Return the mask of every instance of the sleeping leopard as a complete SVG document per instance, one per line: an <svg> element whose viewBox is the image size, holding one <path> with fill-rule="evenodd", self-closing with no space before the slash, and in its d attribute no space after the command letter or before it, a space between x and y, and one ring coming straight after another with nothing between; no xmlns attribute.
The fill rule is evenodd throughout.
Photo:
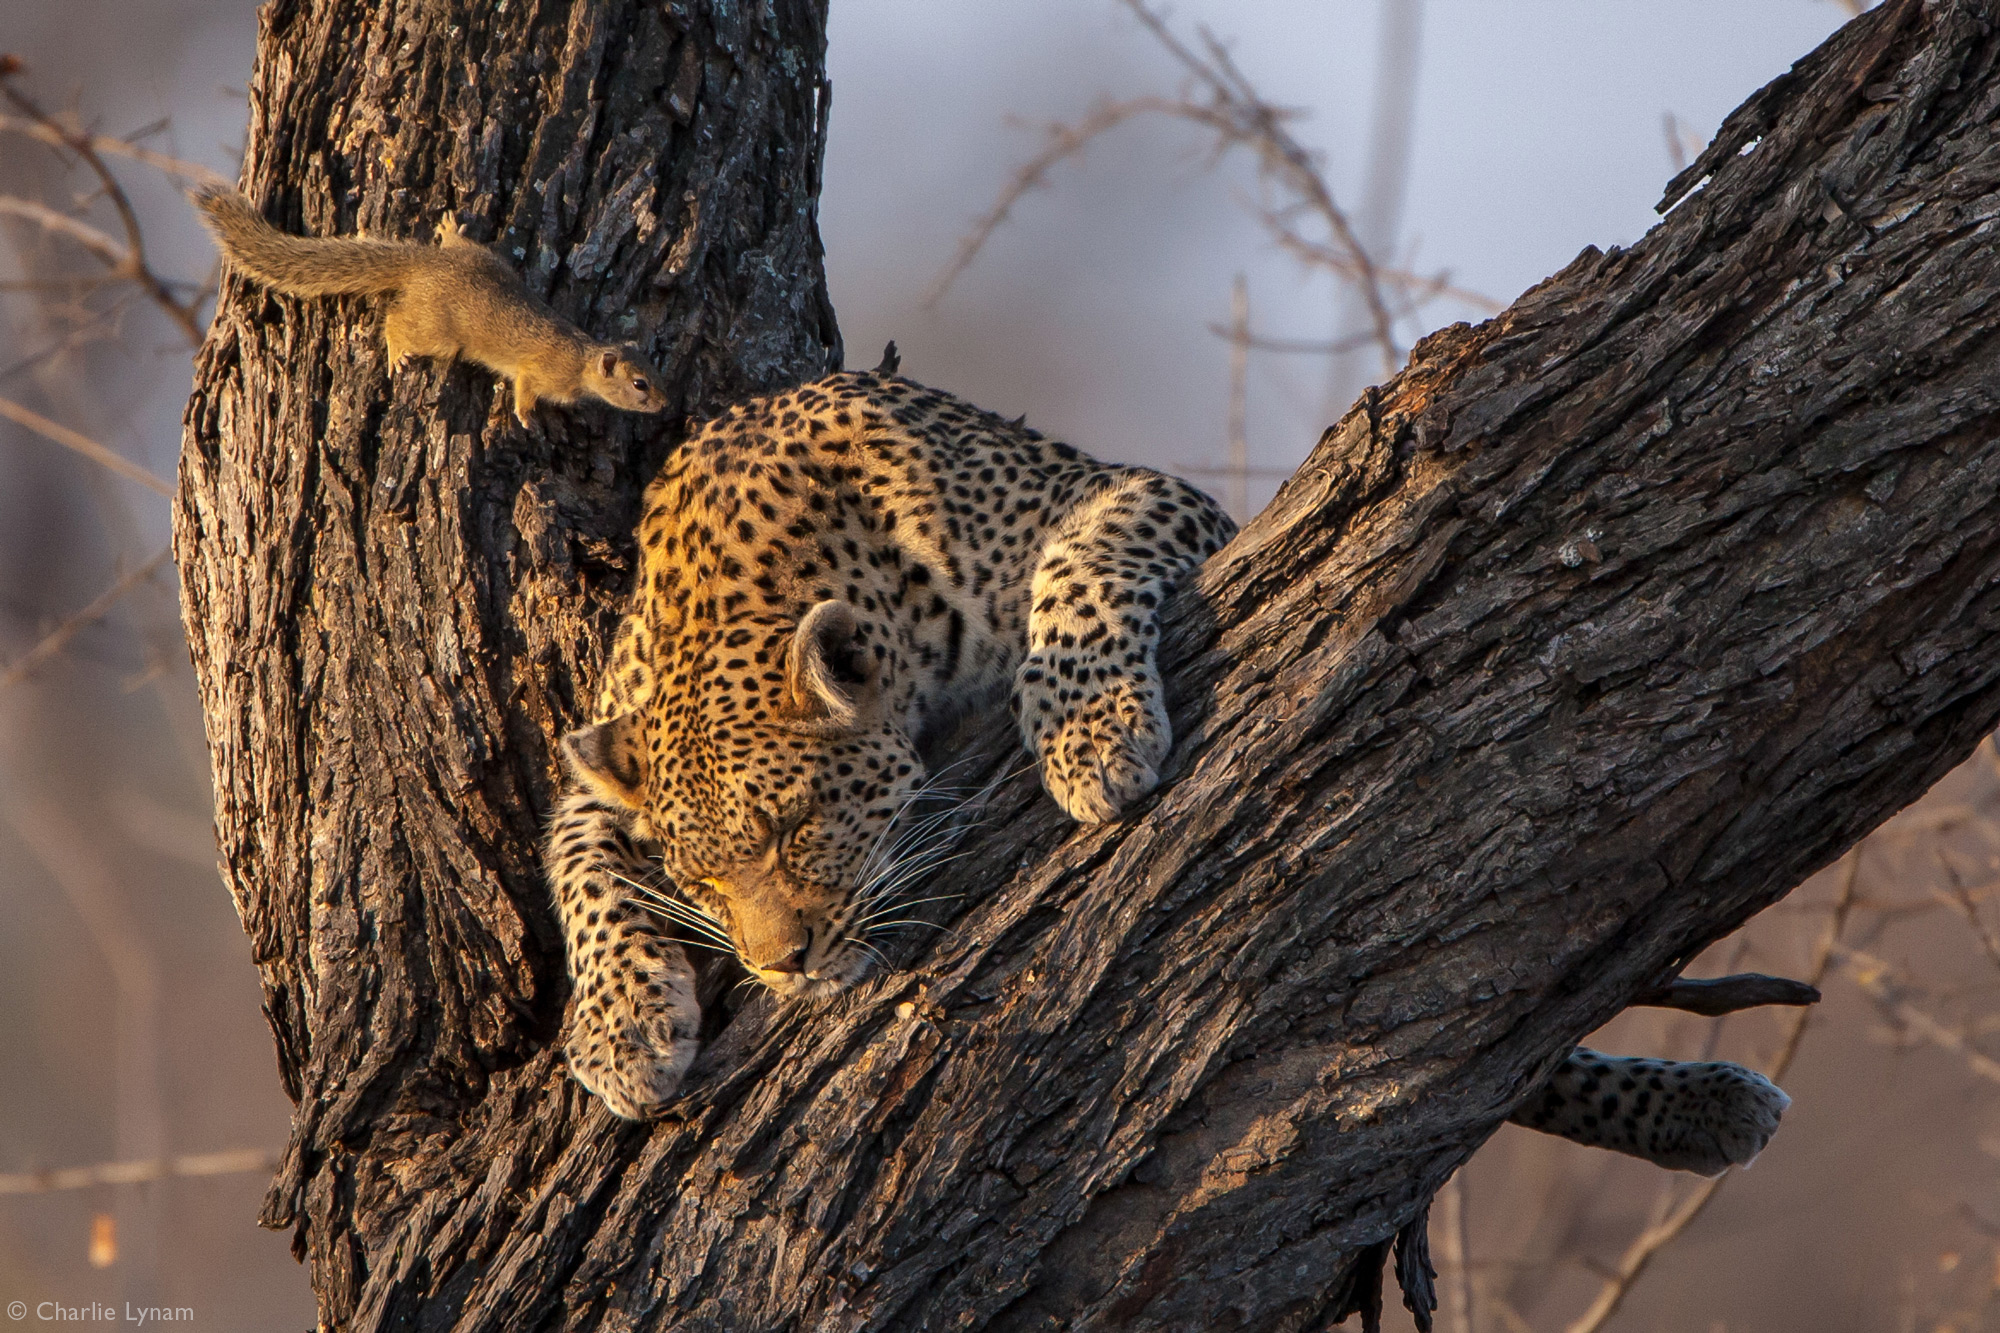
<svg viewBox="0 0 2000 1333"><path fill-rule="evenodd" d="M637 535L642 560L632 607L616 636L594 723L563 738L567 775L545 850L576 997L567 1050L571 1073L621 1118L646 1118L675 1096L697 1049L701 1018L694 970L676 929L727 948L758 982L785 997L820 997L852 985L871 970L863 891L886 832L926 786L929 744L964 715L1007 699L1048 794L1079 823L1115 821L1153 790L1172 739L1155 658L1161 609L1177 579L1226 544L1235 526L1211 498L1179 479L1143 468L1112 465L894 373L893 355L878 372L844 373L733 407L694 433L647 488ZM1735 1065L1628 1059L1577 1049L1514 1115L1520 1124L1707 1174L1755 1157L1789 1100L1761 1076Z"/></svg>

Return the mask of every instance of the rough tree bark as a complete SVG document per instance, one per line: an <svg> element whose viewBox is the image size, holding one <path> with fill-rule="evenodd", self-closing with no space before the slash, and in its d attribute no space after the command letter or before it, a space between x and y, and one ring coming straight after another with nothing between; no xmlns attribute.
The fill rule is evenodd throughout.
<svg viewBox="0 0 2000 1333"><path fill-rule="evenodd" d="M1381 1249L1569 1044L1918 795L2000 718L2000 406L1992 327L2000 286L2000 43L1993 0L1901 0L1864 15L1739 110L1668 194L1668 219L1630 251L1587 252L1492 322L1440 332L1330 432L1272 506L1177 599L1167 652L1180 742L1161 798L1128 824L1080 832L1022 780L1005 789L954 876L966 909L904 969L821 1011L748 1005L699 1062L676 1120L621 1125L563 1075L555 1044L566 995L533 844L554 780L550 739L578 716L631 564L625 525L675 426L583 410L524 435L480 371L384 373L372 313L355 302L289 302L232 283L197 369L176 520L186 611L209 722L224 867L260 964L296 1130L263 1220L296 1229L328 1327L447 1329L1319 1329L1365 1298ZM264 18L246 180L284 225L415 234L451 208L587 326L648 339L688 415L837 360L812 217L826 98L815 4L278 0Z"/></svg>

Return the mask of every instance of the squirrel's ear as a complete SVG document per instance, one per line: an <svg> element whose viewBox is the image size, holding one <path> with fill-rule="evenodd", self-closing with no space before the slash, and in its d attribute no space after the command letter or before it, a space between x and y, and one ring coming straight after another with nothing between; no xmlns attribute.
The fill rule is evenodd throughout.
<svg viewBox="0 0 2000 1333"><path fill-rule="evenodd" d="M618 354L607 349L600 354L600 373L607 378L614 376L617 372Z"/></svg>
<svg viewBox="0 0 2000 1333"><path fill-rule="evenodd" d="M643 807L644 751L636 713L629 712L607 721L573 731L564 736L560 745L567 766L576 779L600 798L637 810Z"/></svg>
<svg viewBox="0 0 2000 1333"><path fill-rule="evenodd" d="M788 648L786 667L788 701L798 719L812 727L835 731L852 730L874 699L878 679L874 664L858 640L859 619L854 607L842 600L818 602L802 619Z"/></svg>

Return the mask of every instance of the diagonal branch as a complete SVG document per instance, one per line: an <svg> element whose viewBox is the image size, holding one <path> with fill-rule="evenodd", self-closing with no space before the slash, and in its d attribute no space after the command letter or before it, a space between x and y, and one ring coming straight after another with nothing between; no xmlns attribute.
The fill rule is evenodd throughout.
<svg viewBox="0 0 2000 1333"><path fill-rule="evenodd" d="M102 466L163 496L171 498L175 492L168 483L99 442L31 410L9 398L0 397L0 415Z"/></svg>
<svg viewBox="0 0 2000 1333"><path fill-rule="evenodd" d="M0 216L16 216L35 223L45 230L69 236L120 276L132 266L132 253L107 233L83 221L38 202L0 194Z"/></svg>
<svg viewBox="0 0 2000 1333"><path fill-rule="evenodd" d="M266 1149L237 1149L148 1160L99 1163L87 1166L0 1175L0 1195L43 1193L115 1185L143 1184L170 1178L194 1178L275 1170L280 1155Z"/></svg>
<svg viewBox="0 0 2000 1333"><path fill-rule="evenodd" d="M1050 170L1065 160L1080 153L1091 141L1133 118L1150 113L1176 115L1179 104L1165 98L1143 97L1099 104L1075 125L1052 123L1046 127L1047 142L1041 151L1017 168L994 202L961 240L951 260L926 291L921 302L926 308L937 305L994 235L1011 217L1014 209L1027 194L1046 185Z"/></svg>
<svg viewBox="0 0 2000 1333"><path fill-rule="evenodd" d="M557 736L590 695L631 566L623 526L662 438L596 437L601 484L493 434L484 408L447 388L433 413L380 412L370 377L327 375L367 333L318 315L224 304L189 407L175 524L192 648L215 750L218 834L299 1115L265 1218L299 1231L328 1327L595 1328L1130 1329L1325 1327L1381 1291L1381 1251L1576 1040L1922 793L2000 718L2000 390L1994 384L2000 257L1976 220L2000 214L2000 158L1990 151L2000 52L1992 0L1903 0L1859 18L1731 117L1665 221L1627 251L1587 252L1485 325L1438 332L1328 432L1274 502L1166 607L1161 655L1177 739L1158 797L1123 825L1076 829L1026 781L1002 788L950 875L965 908L886 976L818 1009L750 997L708 1045L671 1117L622 1127L565 1077L560 953L534 856ZM397 172L356 175L360 214L402 223L457 196L462 155L422 139L426 93L472 71L467 107L560 104L526 160L573 172L581 216L633 155L714 188L712 260L660 298L691 344L673 364L689 404L816 375L832 347L805 196L782 192L814 131L795 55L821 49L811 7L777 9L791 62L730 31L731 107L685 128L599 90L673 66L621 5L576 7L552 35L529 6L467 7L450 37L387 24L364 0L269 10L248 157L259 198L325 197L326 168L290 148L325 124L371 125ZM395 45L399 79L357 82L339 32ZM570 241L555 197L514 215L551 254ZM493 198L534 197L495 151Z"/></svg>
<svg viewBox="0 0 2000 1333"><path fill-rule="evenodd" d="M57 148L70 149L77 142L84 142L94 153L122 157L154 168L167 176L198 186L231 187L234 182L211 168L147 148L126 139L67 128L29 117L0 116L0 132L18 133Z"/></svg>
<svg viewBox="0 0 2000 1333"><path fill-rule="evenodd" d="M1891 1018L1929 1043L1959 1056L1973 1074L1990 1082L2000 1083L2000 1063L1977 1049L1964 1033L1951 1027L1909 1001L1898 987L1888 980L1893 970L1885 960L1861 950L1843 947L1838 957L1848 968L1855 984Z"/></svg>
<svg viewBox="0 0 2000 1333"><path fill-rule="evenodd" d="M0 670L0 690L14 685L60 654L77 633L102 619L122 598L154 575L170 559L171 547L164 549L143 564L125 574L83 608L66 619L12 665Z"/></svg>

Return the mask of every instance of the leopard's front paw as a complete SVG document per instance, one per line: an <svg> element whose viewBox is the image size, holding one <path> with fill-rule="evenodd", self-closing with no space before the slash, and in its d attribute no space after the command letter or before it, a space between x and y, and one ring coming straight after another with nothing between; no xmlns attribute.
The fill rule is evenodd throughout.
<svg viewBox="0 0 2000 1333"><path fill-rule="evenodd" d="M619 1116L628 1119L646 1119L674 1097L699 1048L701 1011L690 980L658 976L621 984L615 982L579 1001L575 1022L566 1049L572 1075Z"/></svg>
<svg viewBox="0 0 2000 1333"><path fill-rule="evenodd" d="M1079 822L1096 823L1117 819L1158 785L1158 769L1171 747L1171 732L1161 697L1161 683L1151 670L1118 669L1089 654L1056 648L1031 653L1017 673L1014 704L1024 742L1040 762L1044 786L1063 809Z"/></svg>

